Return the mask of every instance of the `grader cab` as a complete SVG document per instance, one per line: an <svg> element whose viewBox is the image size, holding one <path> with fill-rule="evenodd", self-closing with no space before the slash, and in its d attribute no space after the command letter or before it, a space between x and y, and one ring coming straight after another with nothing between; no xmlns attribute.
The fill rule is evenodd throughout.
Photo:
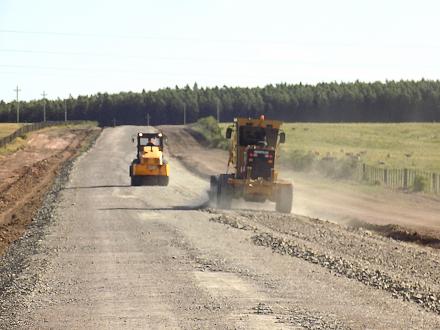
<svg viewBox="0 0 440 330"><path fill-rule="evenodd" d="M137 152L136 157L132 162L129 168L129 172L132 186L153 185L167 186L169 182L169 166L163 155L164 145L164 135L161 133L138 133L136 137L137 145Z"/></svg>
<svg viewBox="0 0 440 330"><path fill-rule="evenodd" d="M226 137L231 140L229 152L228 169L233 168L231 172L211 177L211 188L210 193L211 201L216 202L218 207L226 209L230 208L233 199L242 198L246 201L259 202L271 201L276 203L276 210L283 213L290 213L292 208L293 186L291 182L279 179L276 165L278 158L279 145L285 142L285 134L281 129L282 122L274 120L266 120L262 115L260 119L236 118L232 126L227 128Z"/></svg>

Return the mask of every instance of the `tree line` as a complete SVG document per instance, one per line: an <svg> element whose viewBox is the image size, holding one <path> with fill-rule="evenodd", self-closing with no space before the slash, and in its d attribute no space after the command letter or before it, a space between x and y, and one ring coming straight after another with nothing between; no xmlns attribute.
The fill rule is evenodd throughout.
<svg viewBox="0 0 440 330"><path fill-rule="evenodd" d="M50 100L46 101L46 111L48 120L63 120L66 107L69 120L90 120L97 121L104 126L116 124L146 124L149 115L151 125L170 124L182 124L185 112L187 123L194 122L203 117L212 116L216 117L218 108L221 121L232 121L236 116L254 117L264 114L268 118L297 122L425 122L440 121L440 81L421 80L419 81L392 81L367 83L358 81L351 83L322 83L315 85L301 84L280 84L254 88L228 87L199 88L196 84L182 88L165 88L157 91L125 92L114 94L100 93L88 96L79 96L75 98ZM34 100L20 103L20 117L22 122L40 122L43 117L43 100ZM0 122L14 122L16 118L16 102L6 103L0 100Z"/></svg>

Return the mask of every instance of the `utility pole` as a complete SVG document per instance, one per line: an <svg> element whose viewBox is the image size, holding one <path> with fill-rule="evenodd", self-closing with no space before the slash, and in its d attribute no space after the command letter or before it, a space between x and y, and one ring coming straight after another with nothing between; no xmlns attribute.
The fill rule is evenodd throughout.
<svg viewBox="0 0 440 330"><path fill-rule="evenodd" d="M148 112L146 116L147 122L147 126L150 126L150 115Z"/></svg>
<svg viewBox="0 0 440 330"><path fill-rule="evenodd" d="M40 95L43 96L43 122L46 122L46 97L47 95L45 91L42 91L44 92Z"/></svg>
<svg viewBox="0 0 440 330"><path fill-rule="evenodd" d="M217 97L216 107L217 115L217 122L220 123L220 101Z"/></svg>
<svg viewBox="0 0 440 330"><path fill-rule="evenodd" d="M64 103L64 121L67 122L67 102L65 98Z"/></svg>
<svg viewBox="0 0 440 330"><path fill-rule="evenodd" d="M73 112L74 105L73 100L73 98L71 94L69 94L69 102L71 111ZM66 106L65 112L65 116L66 122L68 118L67 117L67 108Z"/></svg>
<svg viewBox="0 0 440 330"><path fill-rule="evenodd" d="M186 124L186 103L183 103L183 120L185 126Z"/></svg>
<svg viewBox="0 0 440 330"><path fill-rule="evenodd" d="M17 111L16 109L17 117L17 123L21 122L20 121L20 116L19 99L19 93L21 90L20 88L19 90L18 84L15 90L14 88L14 90L16 93L16 99Z"/></svg>

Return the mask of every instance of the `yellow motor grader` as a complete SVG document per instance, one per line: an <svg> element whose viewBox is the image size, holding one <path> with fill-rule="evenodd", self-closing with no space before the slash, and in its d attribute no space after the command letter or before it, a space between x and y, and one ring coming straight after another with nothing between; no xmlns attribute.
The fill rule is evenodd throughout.
<svg viewBox="0 0 440 330"><path fill-rule="evenodd" d="M136 157L132 162L129 168L129 172L131 179L131 186L154 185L167 186L169 182L169 166L163 155L164 145L164 134L160 133L138 133L136 137L137 143L137 153Z"/></svg>
<svg viewBox="0 0 440 330"><path fill-rule="evenodd" d="M279 144L285 142L285 134L281 129L282 122L275 120L267 120L262 116L258 119L236 118L233 125L226 129L226 138L231 140L229 151L228 170L232 166L233 170L229 173L211 176L210 198L219 208L230 209L233 198L242 198L246 201L259 202L271 201L276 203L276 211L284 213L290 213L292 208L293 192L292 182L279 179L275 166L278 154Z"/></svg>

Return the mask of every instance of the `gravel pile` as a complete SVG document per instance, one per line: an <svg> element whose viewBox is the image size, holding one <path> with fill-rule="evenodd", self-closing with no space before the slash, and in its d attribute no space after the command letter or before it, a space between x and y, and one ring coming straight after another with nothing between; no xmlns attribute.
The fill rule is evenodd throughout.
<svg viewBox="0 0 440 330"><path fill-rule="evenodd" d="M440 292L440 274L438 270L440 266L440 250L395 240L362 228L343 227L339 225L319 220L296 216L285 215L274 213L262 212L255 214L248 212L240 214L241 219L247 218L251 225L260 224L260 232L265 231L285 234L299 242L322 254L331 254L337 256L341 256L350 261L361 262L370 268L376 268L386 272L390 272L409 281L415 281L430 287L432 291Z"/></svg>
<svg viewBox="0 0 440 330"><path fill-rule="evenodd" d="M254 244L271 248L275 252L296 257L328 269L335 274L355 280L372 287L389 292L396 298L414 302L429 310L440 314L440 297L439 250L423 247L394 240L364 229L346 228L335 224L308 218L263 211L257 212L242 211L237 213L225 211L214 216L210 220L244 230L253 230L255 234L252 238Z"/></svg>
<svg viewBox="0 0 440 330"><path fill-rule="evenodd" d="M230 216L222 214L223 215L220 215L215 217L211 217L210 220L211 221L223 224L226 224L234 228L244 230L248 230L255 231L257 228L255 226L247 225L249 224L244 224L241 222L235 217Z"/></svg>
<svg viewBox="0 0 440 330"><path fill-rule="evenodd" d="M321 266L326 268L337 274L353 279L370 286L390 292L396 297L401 297L406 300L415 302L430 310L440 313L440 296L438 293L430 292L428 288L424 287L418 283L409 283L390 276L376 269L370 269L359 263L350 262L340 257L333 257L329 255L323 255L299 245L293 241L284 238L276 237L269 233L262 233L251 237L254 244L271 248L275 252L293 256Z"/></svg>
<svg viewBox="0 0 440 330"><path fill-rule="evenodd" d="M264 315L273 314L272 308L268 305L264 303L260 302L256 307L252 308L253 309L255 314Z"/></svg>
<svg viewBox="0 0 440 330"><path fill-rule="evenodd" d="M291 324L295 326L300 326L301 328L314 330L317 329L327 329L334 330L351 329L339 321L335 319L330 319L329 315L323 316L318 313L308 311L298 308L288 310L288 316L279 317L283 322Z"/></svg>

